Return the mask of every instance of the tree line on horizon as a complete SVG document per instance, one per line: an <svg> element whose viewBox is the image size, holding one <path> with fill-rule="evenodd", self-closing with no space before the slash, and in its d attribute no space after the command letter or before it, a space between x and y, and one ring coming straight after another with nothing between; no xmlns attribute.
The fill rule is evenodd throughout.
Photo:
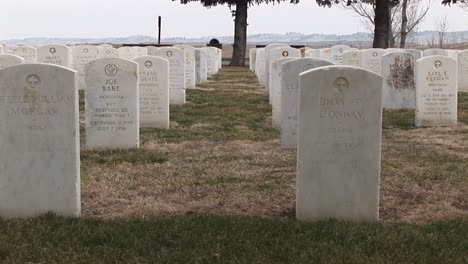
<svg viewBox="0 0 468 264"><path fill-rule="evenodd" d="M335 5L343 5L350 6L358 4L372 5L375 15L373 18L373 31L374 35L373 44L373 48L388 48L394 40L392 37L392 14L391 10L396 6L401 4L402 12L400 34L400 46L405 45L406 37L410 30L408 23L407 9L409 0L316 0L317 4L322 7L331 7ZM292 4L298 4L301 0L171 0L178 1L182 4L186 4L192 2L199 2L207 8L219 5L227 5L234 8L232 12L234 19L234 36L233 51L230 66L244 66L247 46L247 26L248 10L249 6L255 5L288 2ZM461 4L465 4L465 0L441 0L441 5Z"/></svg>

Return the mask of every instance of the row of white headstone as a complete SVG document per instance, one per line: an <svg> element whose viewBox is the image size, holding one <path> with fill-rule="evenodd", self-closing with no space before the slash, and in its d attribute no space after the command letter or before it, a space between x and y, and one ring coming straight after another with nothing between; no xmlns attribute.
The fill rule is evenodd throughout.
<svg viewBox="0 0 468 264"><path fill-rule="evenodd" d="M376 221L378 217L378 198L380 166L382 108L398 109L407 108L416 109L416 126L457 126L457 61L445 55L428 55L417 60L412 52L393 50L387 52L373 49L363 51L351 50L341 55L350 53L364 59L357 65L336 65L347 58L336 53L328 60L310 57L304 58L299 50L280 44L274 44L249 52L253 57L252 68L269 93L272 105L273 117L273 126L281 129L281 142L283 146L298 146L297 171L297 218L305 220L317 220L331 218L359 221ZM458 63L468 54L464 51L459 53ZM369 56L372 61L362 64Z"/></svg>
<svg viewBox="0 0 468 264"><path fill-rule="evenodd" d="M197 84L207 81L208 77L216 74L222 65L222 52L219 48L211 47L195 48L188 45L178 45L170 47L159 48L155 47L123 47L116 49L109 44L105 44L100 46L84 45L69 47L65 45L57 44L51 44L37 47L23 46L8 46L4 48L0 48L0 69L19 63L44 63L58 65L71 68L78 71L78 77L79 89L85 89L84 77L85 67L89 62L102 58L120 58L130 60L149 55L161 57L167 59L170 64L170 73L171 103L176 104L181 104L185 103L185 89L195 88ZM2 50L6 54L2 55ZM15 54L17 57L10 56Z"/></svg>
<svg viewBox="0 0 468 264"><path fill-rule="evenodd" d="M351 52L356 55L361 52L365 58L368 53L372 61L366 65L379 65L379 71L367 69L383 76L384 80L382 89L383 95L383 108L392 109L416 109L416 126L457 126L457 102L458 82L461 78L457 77L459 70L457 66L465 55L468 55L468 50L459 53L460 58L458 62L448 56L438 55L424 57L416 61L415 57L411 52L399 51L382 52L384 50L367 50L363 51L347 51L345 55ZM296 115L292 111L297 104L297 100L288 101L291 95L293 100L296 96L293 88L287 86L297 86L298 74L304 70L321 66L336 65L328 60L309 58L300 59L301 55L299 50L287 46L273 47L267 46L264 50L260 49L260 53L256 55L258 70L263 64L263 57L268 57L268 71L256 71L260 79L265 78L262 73L268 76L269 80L266 84L272 106L273 126L286 131L290 131L288 120L294 120ZM269 56L261 54L268 50ZM296 70L289 73L291 67ZM284 128L283 123L288 125Z"/></svg>
<svg viewBox="0 0 468 264"><path fill-rule="evenodd" d="M78 81L80 76L78 71L62 66L50 64L24 64L24 58L14 65L10 65L14 55L4 55L8 60L8 66L0 70L0 118L2 122L0 129L0 218L31 217L50 212L65 216L78 216L80 212L80 146ZM140 127L169 128L169 122L170 66L170 60L155 56L143 56L132 60L117 58L100 58L88 62L84 68L86 141L85 145L86 149L118 149L139 147ZM170 57L165 51L180 52L180 49L163 48L164 54ZM179 64L185 65L183 59Z"/></svg>

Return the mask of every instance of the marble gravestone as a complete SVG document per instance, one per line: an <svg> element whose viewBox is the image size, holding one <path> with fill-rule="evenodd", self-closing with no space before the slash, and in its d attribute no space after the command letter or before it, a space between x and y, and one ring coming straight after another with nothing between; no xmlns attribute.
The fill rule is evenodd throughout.
<svg viewBox="0 0 468 264"><path fill-rule="evenodd" d="M119 58L119 51L116 49L112 47L100 47L99 50L100 58Z"/></svg>
<svg viewBox="0 0 468 264"><path fill-rule="evenodd" d="M255 48L253 48L249 50L249 69L254 72L255 72L256 56L257 49Z"/></svg>
<svg viewBox="0 0 468 264"><path fill-rule="evenodd" d="M269 89L269 85L270 77L269 73L272 61L270 57L270 51L276 48L283 47L289 47L289 45L280 43L275 43L267 45L264 49L265 55L265 78L263 81L263 82L265 85L266 89Z"/></svg>
<svg viewBox="0 0 468 264"><path fill-rule="evenodd" d="M139 57L148 56L148 49L145 47L135 47L137 58Z"/></svg>
<svg viewBox="0 0 468 264"><path fill-rule="evenodd" d="M0 46L0 55L4 54L3 50L3 46L1 44Z"/></svg>
<svg viewBox="0 0 468 264"><path fill-rule="evenodd" d="M173 47L178 48L184 50L185 62L185 75L186 87L187 89L196 88L196 59L195 48L191 46L187 45L176 45Z"/></svg>
<svg viewBox="0 0 468 264"><path fill-rule="evenodd" d="M140 127L147 127L167 129L169 128L169 61L160 57L152 56L143 56L133 60L139 64L139 95L140 117Z"/></svg>
<svg viewBox="0 0 468 264"><path fill-rule="evenodd" d="M415 61L416 61L423 57L423 52L421 50L411 49L405 49L404 52L406 52L411 53L414 57Z"/></svg>
<svg viewBox="0 0 468 264"><path fill-rule="evenodd" d="M185 104L186 100L186 89L185 72L185 54L184 50L178 48L168 47L164 47L156 50L154 55L161 57L169 61L169 70L170 98L170 104Z"/></svg>
<svg viewBox="0 0 468 264"><path fill-rule="evenodd" d="M281 71L282 75L281 82L281 145L288 147L297 145L298 112L299 98L299 77L302 72L319 67L334 65L332 62L315 58L303 58L301 59L295 59L285 62L281 66Z"/></svg>
<svg viewBox="0 0 468 264"><path fill-rule="evenodd" d="M458 53L458 91L461 92L468 92L468 50L463 50Z"/></svg>
<svg viewBox="0 0 468 264"><path fill-rule="evenodd" d="M350 66L361 67L361 51L357 50L349 50L351 51L344 52L342 58L342 64L345 65Z"/></svg>
<svg viewBox="0 0 468 264"><path fill-rule="evenodd" d="M78 88L81 90L85 90L86 86L85 81L85 66L90 62L99 59L100 55L99 52L99 48L91 45L78 45L80 46L75 46L71 48L72 56L72 68L76 70L78 75Z"/></svg>
<svg viewBox="0 0 468 264"><path fill-rule="evenodd" d="M106 48L113 48L113 45L105 43L103 44L101 44L97 47Z"/></svg>
<svg viewBox="0 0 468 264"><path fill-rule="evenodd" d="M315 49L307 48L304 53L304 57L309 58L320 58L320 51L319 49Z"/></svg>
<svg viewBox="0 0 468 264"><path fill-rule="evenodd" d="M71 67L72 60L70 47L59 44L52 44L48 45L40 46L37 50L37 62L40 63L52 64L67 67Z"/></svg>
<svg viewBox="0 0 468 264"><path fill-rule="evenodd" d="M32 64L37 63L37 49L33 47L27 46L20 46L15 49L13 54L21 57L25 60L24 64Z"/></svg>
<svg viewBox="0 0 468 264"><path fill-rule="evenodd" d="M344 53L351 50L351 47L344 45L335 45L330 48L331 56L331 61L335 64L343 64L343 53Z"/></svg>
<svg viewBox="0 0 468 264"><path fill-rule="evenodd" d="M217 51L218 49L214 47L206 47L207 51L207 64L208 74L210 77L217 74L219 70L219 63Z"/></svg>
<svg viewBox="0 0 468 264"><path fill-rule="evenodd" d="M196 50L195 48L196 58L196 84L199 85L207 81L207 54L206 49L201 48L197 48Z"/></svg>
<svg viewBox="0 0 468 264"><path fill-rule="evenodd" d="M439 55L443 56L447 56L449 55L447 51L442 49L432 48L434 49L427 49L423 51L423 55L424 57L431 56Z"/></svg>
<svg viewBox="0 0 468 264"><path fill-rule="evenodd" d="M3 53L6 54L10 54L14 55L15 54L15 50L19 47L14 46L6 45L8 46L4 46L3 49Z"/></svg>
<svg viewBox="0 0 468 264"><path fill-rule="evenodd" d="M385 50L381 49L369 49L365 50L361 50L361 67L363 68L371 71L378 74L382 74L382 56L386 53Z"/></svg>
<svg viewBox="0 0 468 264"><path fill-rule="evenodd" d="M0 198L0 218L17 218L34 217L50 212L62 216L80 216L80 160L78 106L78 94L75 85L75 72L70 69L54 65L38 64L23 64L0 70L0 104L2 125L0 125Z"/></svg>
<svg viewBox="0 0 468 264"><path fill-rule="evenodd" d="M137 49L134 47L129 47L125 46L127 47L121 47L117 49L119 55L118 57L123 59L132 60L138 57L137 53Z"/></svg>
<svg viewBox="0 0 468 264"><path fill-rule="evenodd" d="M265 87L266 83L264 82L265 78L265 52L264 48L257 48L256 57L255 73L261 87Z"/></svg>
<svg viewBox="0 0 468 264"><path fill-rule="evenodd" d="M445 126L457 126L457 62L453 59L447 56L438 56L430 56L422 58L416 62L416 70L415 74L416 78L416 127Z"/></svg>
<svg viewBox="0 0 468 264"><path fill-rule="evenodd" d="M320 57L319 58L323 60L325 60L332 61L331 54L331 48L324 48L319 50Z"/></svg>
<svg viewBox="0 0 468 264"><path fill-rule="evenodd" d="M282 75L281 68L282 64L289 61L295 59L290 57L286 57L282 58L276 60L272 62L271 66L270 77L271 75L270 81L271 79L270 85L271 90L270 92L270 96L272 107L272 126L275 128L281 128L281 83Z"/></svg>
<svg viewBox="0 0 468 264"><path fill-rule="evenodd" d="M415 109L415 83L414 66L415 62L414 57L411 53L403 52L388 52L382 58L382 67L383 85L382 89L383 97L383 108L390 109L401 109L406 108Z"/></svg>
<svg viewBox="0 0 468 264"><path fill-rule="evenodd" d="M379 220L379 186L380 170L382 113L381 98L382 76L364 69L348 66L329 66L318 68L301 73L300 78L297 171L296 215L299 220L314 221L333 219L357 222L374 222Z"/></svg>
<svg viewBox="0 0 468 264"><path fill-rule="evenodd" d="M86 69L86 82L87 88L85 98L86 132L86 149L112 149L135 148L139 147L139 113L138 64L135 62L118 58L104 58L90 62Z"/></svg>
<svg viewBox="0 0 468 264"><path fill-rule="evenodd" d="M269 68L270 66L269 73L270 71L269 78L269 84L268 89L270 96L270 102L271 104L272 94L272 88L274 84L272 82L275 77L271 73L273 65L274 62L279 59L284 58L301 58L301 51L298 49L292 48L288 46L283 46L285 47L280 47L271 49L269 55L270 63ZM279 86L281 84L277 84L279 88Z"/></svg>
<svg viewBox="0 0 468 264"><path fill-rule="evenodd" d="M4 55L0 55L0 70L4 69L8 67L15 66L20 64L24 64L24 59L21 57L15 55L9 54L2 54Z"/></svg>

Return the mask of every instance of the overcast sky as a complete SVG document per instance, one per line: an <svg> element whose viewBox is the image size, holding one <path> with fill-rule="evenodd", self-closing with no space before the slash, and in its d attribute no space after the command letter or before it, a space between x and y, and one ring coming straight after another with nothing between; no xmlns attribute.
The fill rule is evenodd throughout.
<svg viewBox="0 0 468 264"><path fill-rule="evenodd" d="M224 6L209 9L202 7L198 2L184 5L168 0L1 0L0 33L0 40L18 38L41 37L122 37L134 35L151 35L155 37L157 16L161 15L163 19L163 37L185 37L222 36L233 35L233 21L229 8ZM302 0L300 5L292 5L288 3L254 6L249 9L249 34L298 32L306 34L316 33L333 34L346 34L365 30L360 21L351 11L347 11L338 7L328 8L317 7L315 0ZM463 11L456 7L444 7L439 4L441 0L432 0L432 7L429 14L421 26L419 31L433 29L436 20L440 20L444 15L448 15L450 31L468 30L468 11Z"/></svg>

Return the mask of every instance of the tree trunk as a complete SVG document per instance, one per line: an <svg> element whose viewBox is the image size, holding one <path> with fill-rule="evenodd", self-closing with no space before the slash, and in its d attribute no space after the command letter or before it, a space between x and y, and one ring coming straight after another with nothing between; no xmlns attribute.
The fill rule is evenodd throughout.
<svg viewBox="0 0 468 264"><path fill-rule="evenodd" d="M375 26L373 46L375 48L388 48L389 40L390 17L390 0L376 0L375 22Z"/></svg>
<svg viewBox="0 0 468 264"><path fill-rule="evenodd" d="M247 30L248 4L248 0L239 1L236 5L235 18L235 31L233 48L233 52L230 64L230 66L245 66L245 60L247 41Z"/></svg>
<svg viewBox="0 0 468 264"><path fill-rule="evenodd" d="M406 40L408 32L407 31L408 18L407 17L407 1L409 0L403 0L402 3L402 19L400 37L400 48L405 48L406 44Z"/></svg>

